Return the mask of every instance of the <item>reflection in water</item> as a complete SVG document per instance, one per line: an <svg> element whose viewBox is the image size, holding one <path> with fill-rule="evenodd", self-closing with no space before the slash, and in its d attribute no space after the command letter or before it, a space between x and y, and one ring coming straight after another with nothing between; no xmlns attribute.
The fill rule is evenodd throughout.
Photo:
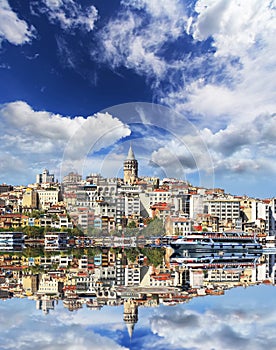
<svg viewBox="0 0 276 350"><path fill-rule="evenodd" d="M105 246L95 251L89 251L88 247L69 256L64 250L61 255L54 251L45 255L28 258L22 254L1 254L0 295L0 312L1 318L0 349L129 349L196 349L251 349L276 348L276 338L272 330L276 323L275 315L276 305L273 297L275 280L275 255L256 241L254 237L240 236L195 235L191 234L185 238L170 238L170 242L153 241L150 247L124 249Z"/></svg>
<svg viewBox="0 0 276 350"><path fill-rule="evenodd" d="M265 348L275 350L276 338L274 330L276 325L276 316L275 286L263 285L245 288L240 287L229 290L224 295L200 297L191 299L189 303L179 303L173 306L166 306L160 303L153 306L144 307L137 302L128 299L121 305L105 305L101 308L85 306L71 311L63 307L63 303L52 300L44 300L36 301L38 307L49 312L46 316L35 308L35 301L27 299L19 299L15 298L0 302L1 332L0 330L1 349L88 349L138 349L181 349L185 350L194 349L246 349L261 350Z"/></svg>

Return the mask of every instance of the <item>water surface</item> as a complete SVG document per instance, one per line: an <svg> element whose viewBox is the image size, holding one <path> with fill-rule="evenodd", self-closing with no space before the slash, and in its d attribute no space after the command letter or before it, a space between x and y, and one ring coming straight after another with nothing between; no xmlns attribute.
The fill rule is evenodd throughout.
<svg viewBox="0 0 276 350"><path fill-rule="evenodd" d="M0 339L0 349L25 350L106 350L128 349L137 350L147 349L162 350L236 350L240 349L247 350L269 350L276 349L276 291L275 286L267 285L260 285L246 288L240 287L226 291L225 295L197 297L186 303L170 306L160 305L156 307L138 307L138 319L131 338L123 318L124 310L123 306L105 306L100 310L89 309L85 306L79 310L70 311L64 307L62 301L49 306L48 314L42 311L34 300L14 298L0 301L0 318L1 322Z"/></svg>

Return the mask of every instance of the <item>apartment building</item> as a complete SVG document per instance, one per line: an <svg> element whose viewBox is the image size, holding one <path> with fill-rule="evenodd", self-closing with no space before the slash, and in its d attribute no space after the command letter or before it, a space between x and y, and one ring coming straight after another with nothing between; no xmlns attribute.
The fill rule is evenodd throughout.
<svg viewBox="0 0 276 350"><path fill-rule="evenodd" d="M62 289L64 284L60 279L53 276L51 276L48 274L42 274L39 283L38 294L51 294L55 295L61 293L62 293Z"/></svg>
<svg viewBox="0 0 276 350"><path fill-rule="evenodd" d="M57 188L49 188L47 189L37 189L38 197L39 208L43 210L46 210L55 205L61 200L61 194L59 189Z"/></svg>
<svg viewBox="0 0 276 350"><path fill-rule="evenodd" d="M54 175L55 174L50 174L49 171L50 170L44 169L42 173L41 174L37 174L36 177L36 183L38 184L53 183L55 182Z"/></svg>
<svg viewBox="0 0 276 350"><path fill-rule="evenodd" d="M215 199L207 201L208 209L208 214L218 217L221 223L226 222L231 222L233 223L240 218L240 202L239 200L231 199Z"/></svg>
<svg viewBox="0 0 276 350"><path fill-rule="evenodd" d="M193 221L188 218L178 217L173 217L167 216L166 220L165 221L165 230L167 235L185 235L190 232L192 231Z"/></svg>
<svg viewBox="0 0 276 350"><path fill-rule="evenodd" d="M36 190L32 188L27 188L23 193L22 204L23 210L30 209L34 209L38 208L38 195Z"/></svg>
<svg viewBox="0 0 276 350"><path fill-rule="evenodd" d="M44 237L44 249L50 251L58 251L67 249L68 236L67 232L47 232Z"/></svg>

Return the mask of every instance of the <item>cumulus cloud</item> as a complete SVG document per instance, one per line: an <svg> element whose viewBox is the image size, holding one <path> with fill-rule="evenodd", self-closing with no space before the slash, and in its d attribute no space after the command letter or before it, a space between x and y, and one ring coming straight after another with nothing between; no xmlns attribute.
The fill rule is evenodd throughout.
<svg viewBox="0 0 276 350"><path fill-rule="evenodd" d="M151 160L155 164L157 164L167 170L170 174L169 176L178 177L183 178L183 173L185 174L201 170L204 166L203 162L207 159L205 152L202 152L199 141L199 137L189 137L187 136L180 141L172 140L167 143L165 147L161 147L153 152ZM210 163L208 166L212 166Z"/></svg>
<svg viewBox="0 0 276 350"><path fill-rule="evenodd" d="M276 108L275 102L276 80L270 77L275 68L275 11L272 3L268 0L261 2L257 0L242 2L235 0L228 2L220 0L197 1L194 6L185 6L179 1L123 0L121 11L112 17L107 24L97 33L100 51L94 52L98 59L107 63L113 68L126 67L145 77L152 85L156 100L165 104L197 123L200 128L212 125L212 131L218 131L232 123L243 121L250 123L261 115L274 113Z"/></svg>
<svg viewBox="0 0 276 350"><path fill-rule="evenodd" d="M98 19L98 11L94 5L87 6L83 6L74 0L43 0L43 5L39 4L36 8L36 4L33 4L33 12L39 12L46 13L50 21L54 23L58 23L64 30L70 30L74 29L79 28L88 32L92 31L94 29L95 23Z"/></svg>
<svg viewBox="0 0 276 350"><path fill-rule="evenodd" d="M9 309L5 306L1 308L5 313L6 319L3 323L3 327L0 332L1 348L4 349L33 350L38 349L46 349L53 350L58 349L65 350L96 350L100 349L107 350L111 349L118 350L126 350L126 348L116 343L116 341L105 336L95 333L91 327L94 322L93 317L87 315L86 310L82 310L78 312L85 316L85 321L81 319L81 315L75 313L69 315L68 310L66 322L64 322L62 317L59 317L59 311L62 315L63 309L46 316L36 313L34 310L30 312L35 306L27 304L25 300L21 300L17 303L13 302ZM114 323L109 322L109 325L114 327ZM9 310L9 317L7 317L7 310ZM105 326L108 320L105 317ZM102 322L99 319L98 325Z"/></svg>
<svg viewBox="0 0 276 350"><path fill-rule="evenodd" d="M262 113L274 113L276 108L275 101L275 94L276 88L275 79L271 79L271 73L275 67L275 53L276 46L274 38L275 34L275 11L271 2L254 0L246 2L236 0L229 2L217 0L198 1L195 6L195 14L192 18L191 33L195 42L205 42L209 37L215 52L202 55L207 59L206 69L198 74L194 75L194 79L187 81L166 95L162 101L184 113L191 113L203 123L207 124L216 119L215 128L220 124L225 126L232 121L246 120L250 122Z"/></svg>
<svg viewBox="0 0 276 350"><path fill-rule="evenodd" d="M267 309L265 314L259 309L238 309L237 307L232 309L208 309L204 312L200 313L194 310L178 309L173 312L162 313L151 318L151 328L153 332L161 337L163 345L167 341L168 347L199 350L203 348L207 350L218 349L243 349L260 350L266 348L274 348L276 341L270 326L275 323L275 318L273 312L269 312ZM258 324L258 332L256 332L256 324ZM266 336L271 331L269 337Z"/></svg>
<svg viewBox="0 0 276 350"><path fill-rule="evenodd" d="M192 174L199 171L203 177L204 171L214 174L219 177L234 177L239 174L247 176L260 177L276 172L275 162L276 146L275 140L272 135L275 135L276 121L275 115L263 115L256 118L250 125L246 122L232 123L225 128L217 131L213 131L209 128L199 129L199 134L188 134L169 140L162 146L153 151L151 157L152 162L161 166L165 169L170 169L171 176L179 176L181 173Z"/></svg>
<svg viewBox="0 0 276 350"><path fill-rule="evenodd" d="M80 165L90 153L90 155L111 145L123 137L129 135L130 131L128 127L116 118L107 113L100 113L86 118L79 116L72 118L55 114L45 111L35 111L26 103L22 101L16 101L2 106L0 110L1 143L0 147L1 153L1 175L8 173L13 173L17 180L22 183L25 178L30 178L30 171L34 175L46 165L56 170L62 164L68 162L72 164L76 161ZM16 163L17 171L13 171ZM7 177L2 179L7 182ZM13 158L13 162L9 161Z"/></svg>
<svg viewBox="0 0 276 350"><path fill-rule="evenodd" d="M271 137L270 131L268 132L267 126L270 126L272 133L276 126L276 122L275 115L262 115L250 123L250 127L246 122L231 124L226 128L217 132L212 133L210 129L206 129L202 131L203 138L206 139L206 143L213 156L214 162L220 169L223 164L228 171L232 171L265 174L265 172L275 172L276 170L273 160L275 157L276 145L275 141Z"/></svg>
<svg viewBox="0 0 276 350"><path fill-rule="evenodd" d="M222 0L214 0L204 1L200 0L196 3L195 10L198 15L195 20L193 31L194 38L198 40L204 40L211 36L214 40L213 45L217 48L216 56L225 55L231 55L241 57L248 54L247 51L259 43L272 44L272 38L271 36L275 29L273 23L275 19L275 14L273 10L273 2L266 0L261 2L257 0L253 0L246 2L241 2L237 0L226 2Z"/></svg>
<svg viewBox="0 0 276 350"><path fill-rule="evenodd" d="M0 43L5 40L15 45L21 45L31 41L34 36L34 28L30 26L23 20L19 18L17 14L13 11L8 2L8 0L2 0L0 4Z"/></svg>

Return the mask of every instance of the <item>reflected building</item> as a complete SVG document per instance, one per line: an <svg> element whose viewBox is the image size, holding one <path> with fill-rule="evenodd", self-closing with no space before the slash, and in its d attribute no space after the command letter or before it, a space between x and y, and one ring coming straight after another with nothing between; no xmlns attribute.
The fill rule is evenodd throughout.
<svg viewBox="0 0 276 350"><path fill-rule="evenodd" d="M0 251L3 252L20 252L23 250L24 246L24 234L21 232L1 232L0 235Z"/></svg>
<svg viewBox="0 0 276 350"><path fill-rule="evenodd" d="M36 309L38 310L42 310L44 314L48 314L50 310L54 310L55 306L55 300L47 298L44 296L43 298L36 301Z"/></svg>
<svg viewBox="0 0 276 350"><path fill-rule="evenodd" d="M128 299L124 301L124 321L126 324L128 331L128 333L131 340L132 337L135 324L138 322L138 307L135 301L131 299Z"/></svg>

